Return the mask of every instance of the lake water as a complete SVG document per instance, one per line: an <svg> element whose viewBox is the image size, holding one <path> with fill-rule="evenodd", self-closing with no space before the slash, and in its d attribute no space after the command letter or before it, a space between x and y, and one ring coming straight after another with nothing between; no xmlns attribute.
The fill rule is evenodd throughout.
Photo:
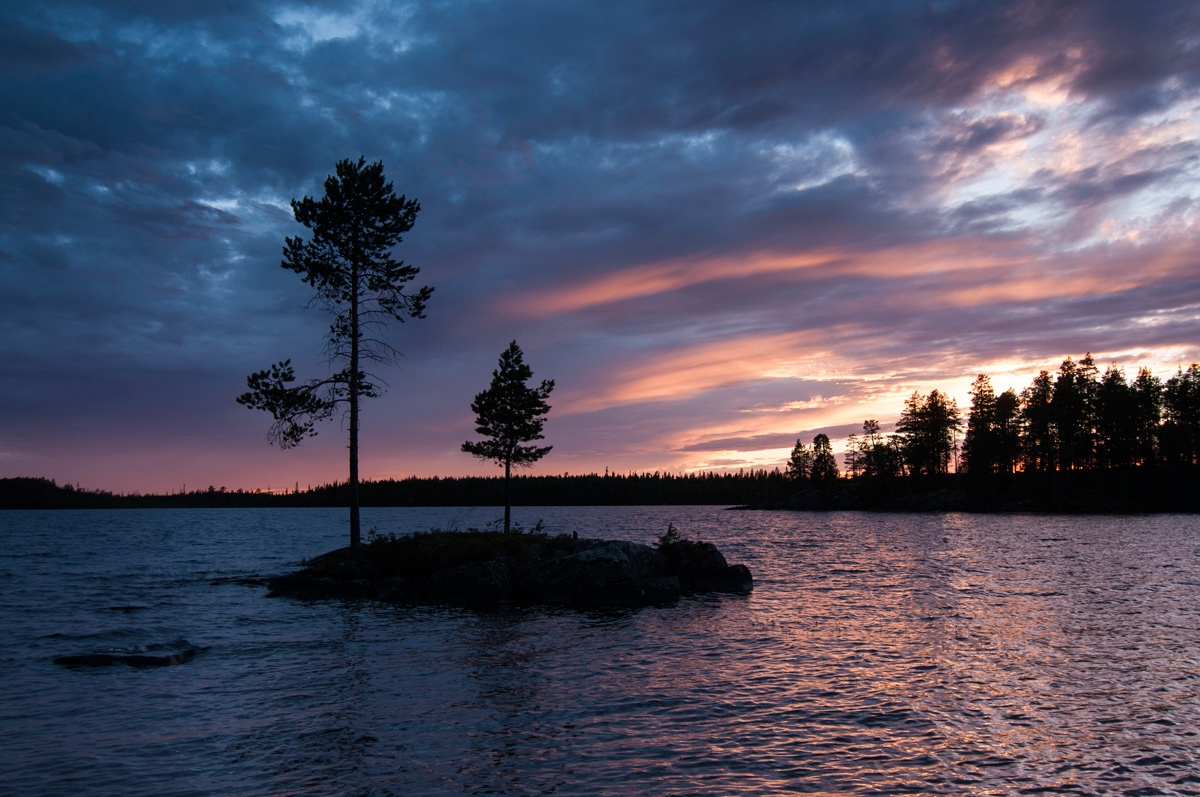
<svg viewBox="0 0 1200 797"><path fill-rule="evenodd" d="M486 611L267 600L264 588L213 580L285 571L300 559L344 544L343 510L196 510L0 512L0 793L7 795L409 795L1126 794L1200 794L1200 517L1073 517L734 512L708 507L616 508L516 508L513 517L527 524L543 518L549 530L650 542L672 522L686 535L714 542L757 577L753 595L688 598L673 606L608 612L529 608ZM495 510L366 509L363 524L388 531L483 525ZM176 648L186 643L206 649L186 664L154 668L69 668L54 663L55 656Z"/></svg>

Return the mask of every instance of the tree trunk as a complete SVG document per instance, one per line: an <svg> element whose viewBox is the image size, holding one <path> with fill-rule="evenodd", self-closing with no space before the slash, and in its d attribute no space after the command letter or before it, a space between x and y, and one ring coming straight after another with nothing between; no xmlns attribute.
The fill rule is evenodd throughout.
<svg viewBox="0 0 1200 797"><path fill-rule="evenodd" d="M509 532L510 528L511 503L510 492L510 482L511 458L505 460L505 473L504 496L505 504L504 527L505 534Z"/></svg>
<svg viewBox="0 0 1200 797"><path fill-rule="evenodd" d="M360 499L358 465L358 398L356 390L352 386L351 393L349 461L350 547L357 554L360 548ZM352 383L357 380L352 379Z"/></svg>
<svg viewBox="0 0 1200 797"><path fill-rule="evenodd" d="M359 410L359 342L358 289L359 271L357 255L351 265L351 306L350 310L351 330L351 345L349 383L348 387L350 408L349 449L349 463L350 547L356 556L360 554L361 537L360 532L360 508L358 456Z"/></svg>

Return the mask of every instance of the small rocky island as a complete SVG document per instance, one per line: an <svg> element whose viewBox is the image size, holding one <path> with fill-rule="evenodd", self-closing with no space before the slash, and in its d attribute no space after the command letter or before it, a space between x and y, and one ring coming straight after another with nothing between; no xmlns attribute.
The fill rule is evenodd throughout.
<svg viewBox="0 0 1200 797"><path fill-rule="evenodd" d="M526 532L477 531L453 532L433 531L402 536L372 536L356 556L349 547L335 550L307 562L301 570L269 579L270 596L309 600L332 599L369 599L397 603L442 604L476 607L506 604L545 604L583 607L636 606L668 603L686 595L710 592L749 594L754 583L746 565L729 565L714 544L686 539L672 527L653 545L549 535L537 530Z"/></svg>

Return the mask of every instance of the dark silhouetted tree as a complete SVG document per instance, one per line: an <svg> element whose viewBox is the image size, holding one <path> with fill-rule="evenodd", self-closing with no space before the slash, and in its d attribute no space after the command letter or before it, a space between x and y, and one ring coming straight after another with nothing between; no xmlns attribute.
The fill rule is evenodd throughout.
<svg viewBox="0 0 1200 797"><path fill-rule="evenodd" d="M1137 416L1134 393L1122 370L1111 365L1101 378L1097 392L1095 413L1096 427L1094 460L1097 468L1105 469L1116 468L1125 468L1133 464L1135 455Z"/></svg>
<svg viewBox="0 0 1200 797"><path fill-rule="evenodd" d="M1095 443L1096 405L1099 386L1096 367L1089 352L1077 365L1068 357L1061 365L1055 381L1050 406L1057 466L1061 470L1084 469L1092 467L1094 463Z"/></svg>
<svg viewBox="0 0 1200 797"><path fill-rule="evenodd" d="M812 462L810 474L811 480L817 484L824 484L836 480L838 476L838 470L836 458L833 452L830 440L826 434L820 433L813 438L812 449Z"/></svg>
<svg viewBox="0 0 1200 797"><path fill-rule="evenodd" d="M1010 389L997 396L987 375L979 374L970 389L972 401L963 447L963 469L974 477L996 474L1011 474L1017 466L1020 451L1019 400L1015 391Z"/></svg>
<svg viewBox="0 0 1200 797"><path fill-rule="evenodd" d="M852 479L858 478L861 474L862 468L862 464L861 459L862 455L863 443L859 439L857 433L850 433L847 438L845 451L843 456L843 460L847 476Z"/></svg>
<svg viewBox="0 0 1200 797"><path fill-rule="evenodd" d="M786 468L785 474L788 479L794 482L801 483L806 481L811 477L813 453L801 440L797 439L796 443L790 455Z"/></svg>
<svg viewBox="0 0 1200 797"><path fill-rule="evenodd" d="M974 477L997 473L997 464L999 456L999 438L996 421L996 411L997 399L989 377L980 373L973 382L969 391L972 400L963 445L963 470Z"/></svg>
<svg viewBox="0 0 1200 797"><path fill-rule="evenodd" d="M313 302L333 314L326 350L331 365L342 366L328 377L298 384L289 359L247 377L248 391L236 399L248 408L269 411L275 419L267 437L286 449L315 434L314 422L330 418L339 407L345 411L349 424L349 462L350 546L357 551L360 544L359 495L359 414L361 398L380 396L383 382L363 369L363 362L391 363L397 352L380 338L379 329L388 322L422 317L433 289L427 286L406 294L405 287L420 270L392 258L392 250L413 225L420 208L419 203L394 194L392 184L384 179L382 162L370 163L342 159L324 183L325 196L319 200L308 197L291 203L295 219L313 232L310 239L286 238L281 266L299 274L316 292Z"/></svg>
<svg viewBox="0 0 1200 797"><path fill-rule="evenodd" d="M901 468L901 458L894 441L882 434L880 425L876 419L866 419L863 424L863 436L857 440L857 455L855 459L859 475L868 479L888 478L899 475Z"/></svg>
<svg viewBox="0 0 1200 797"><path fill-rule="evenodd" d="M1020 459L1021 436L1020 415L1020 400L1016 392L1011 387L996 398L994 421L994 428L997 439L995 471L1001 474L1011 474L1016 470Z"/></svg>
<svg viewBox="0 0 1200 797"><path fill-rule="evenodd" d="M1152 466L1159 461L1159 433L1162 420L1163 384L1161 380L1153 376L1149 369L1143 367L1139 369L1137 376L1130 386L1134 416L1134 462L1142 466Z"/></svg>
<svg viewBox="0 0 1200 797"><path fill-rule="evenodd" d="M462 450L481 459L494 461L504 467L505 532L510 531L511 500L510 485L512 468L532 465L550 451L552 446L538 447L525 444L543 439L542 429L550 406L546 401L554 387L554 380L543 380L538 388L527 386L526 382L532 378L532 371L524 361L522 351L514 339L500 357L489 387L475 396L470 408L476 415L476 432L488 438L478 442L464 441Z"/></svg>
<svg viewBox="0 0 1200 797"><path fill-rule="evenodd" d="M1193 363L1185 370L1181 368L1176 375L1168 379L1163 389L1163 407L1162 446L1167 460L1174 463L1188 465L1200 464L1200 364Z"/></svg>
<svg viewBox="0 0 1200 797"><path fill-rule="evenodd" d="M900 440L906 466L910 475L937 475L947 473L956 449L957 434L962 425L956 401L935 389L924 399L915 391L907 401L896 428Z"/></svg>
<svg viewBox="0 0 1200 797"><path fill-rule="evenodd" d="M1021 392L1021 400L1022 456L1024 469L1028 471L1048 472L1054 470L1056 466L1051 403L1054 390L1054 383L1048 371L1042 370L1029 386Z"/></svg>

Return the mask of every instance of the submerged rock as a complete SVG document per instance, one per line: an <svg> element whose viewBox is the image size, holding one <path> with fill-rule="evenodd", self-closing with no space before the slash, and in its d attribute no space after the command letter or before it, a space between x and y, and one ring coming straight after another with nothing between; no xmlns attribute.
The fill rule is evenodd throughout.
<svg viewBox="0 0 1200 797"><path fill-rule="evenodd" d="M124 665L137 668L160 667L186 663L207 648L196 647L184 641L167 645L153 645L146 648L138 647L115 651L58 656L54 659L54 663L71 668L92 667L104 667L118 665Z"/></svg>
<svg viewBox="0 0 1200 797"><path fill-rule="evenodd" d="M269 596L302 599L372 599L398 603L425 603L476 606L517 603L581 606L635 606L668 603L684 595L707 592L747 594L753 589L753 577L745 565L729 565L713 544L681 540L657 547L631 542L511 535L487 537L487 533L464 532L457 540L454 533L435 532L411 542L406 538L393 539L384 545L365 545L360 559L354 559L349 549L339 549L310 561L304 570L269 579ZM418 549L423 544L438 551L431 565L419 573L412 563L415 553L390 549L386 545ZM452 553L479 545L481 539L499 553L456 561Z"/></svg>

